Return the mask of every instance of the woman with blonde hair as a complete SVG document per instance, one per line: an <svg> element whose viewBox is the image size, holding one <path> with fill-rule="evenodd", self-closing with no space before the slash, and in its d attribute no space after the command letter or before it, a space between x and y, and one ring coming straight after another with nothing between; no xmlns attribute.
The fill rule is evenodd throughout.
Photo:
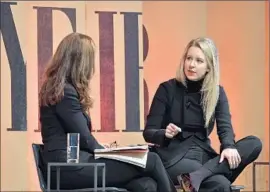
<svg viewBox="0 0 270 192"><path fill-rule="evenodd" d="M198 38L190 41L187 46L183 55L176 77L160 84L154 96L143 134L146 141L160 145L154 149L160 156L171 178L175 184L179 182L182 184L184 190L193 192L202 191L213 192L230 191L230 184L234 181L247 165L254 161L259 155L262 149L262 145L260 139L254 136L248 136L235 143L235 136L232 126L228 100L224 89L219 83L219 60L216 47L211 39L207 38ZM217 132L221 145L220 150L221 154L216 153L211 146L209 137L216 121L217 127Z"/></svg>
<svg viewBox="0 0 270 192"><path fill-rule="evenodd" d="M147 191L152 192L157 191L161 192L170 191L175 191L174 186L169 177L158 155L149 151L146 168L142 168L118 161L106 159L94 159L94 149L105 148L95 138L91 133L92 127L90 118L87 111L93 106L93 101L89 95L89 88L90 82L95 70L94 65L95 53L93 40L89 36L78 33L73 33L66 36L60 43L45 73L45 79L43 83L39 94L40 114L41 131L44 148L41 155L43 164L42 169L46 179L47 169L48 162L66 162L67 156L67 133L80 133L80 146L79 161L87 163L105 163L106 167L106 186L127 188L132 191ZM94 167L83 167L78 166L74 167L61 167L60 189L73 189L92 188L94 185ZM54 189L56 186L56 175L55 168L52 172L52 177L51 184ZM98 174L98 185L101 187L102 175ZM147 180L139 180L144 177L150 178ZM147 183L142 183L139 181L147 181ZM141 184L146 186L138 187ZM101 169L97 171L101 174Z"/></svg>

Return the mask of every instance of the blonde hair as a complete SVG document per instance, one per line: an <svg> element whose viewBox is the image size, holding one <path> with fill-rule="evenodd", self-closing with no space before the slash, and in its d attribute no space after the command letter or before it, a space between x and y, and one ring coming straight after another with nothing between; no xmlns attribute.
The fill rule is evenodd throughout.
<svg viewBox="0 0 270 192"><path fill-rule="evenodd" d="M214 43L211 39L207 38L198 38L190 41L186 47L176 74L176 80L180 82L185 86L187 86L186 81L186 77L184 73L184 65L187 55L189 48L194 46L200 48L204 54L209 72L205 75L202 86L201 90L202 96L201 104L202 104L205 122L205 127L206 129L209 125L209 124L213 117L218 100L219 96L219 60L217 52L217 49Z"/></svg>

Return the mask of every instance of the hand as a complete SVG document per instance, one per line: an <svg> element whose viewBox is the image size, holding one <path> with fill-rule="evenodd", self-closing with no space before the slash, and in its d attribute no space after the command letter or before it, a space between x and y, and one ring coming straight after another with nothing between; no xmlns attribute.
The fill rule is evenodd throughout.
<svg viewBox="0 0 270 192"><path fill-rule="evenodd" d="M172 138L176 135L181 131L181 128L177 126L172 123L170 123L166 128L165 132L165 136L168 138Z"/></svg>
<svg viewBox="0 0 270 192"><path fill-rule="evenodd" d="M219 161L220 163L226 158L228 161L230 168L231 169L236 169L239 165L241 161L241 158L237 150L238 149L234 149L228 148L226 149L224 149L221 154L220 161Z"/></svg>

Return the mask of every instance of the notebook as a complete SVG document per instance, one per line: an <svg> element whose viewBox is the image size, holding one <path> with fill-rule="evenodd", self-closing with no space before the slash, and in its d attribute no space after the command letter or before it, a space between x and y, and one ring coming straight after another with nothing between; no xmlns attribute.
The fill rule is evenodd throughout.
<svg viewBox="0 0 270 192"><path fill-rule="evenodd" d="M137 145L135 146L130 146L111 148L99 149L95 149L94 151L95 155L95 159L103 158L116 160L131 164L144 168L146 167L147 157L149 149L148 150L148 145Z"/></svg>

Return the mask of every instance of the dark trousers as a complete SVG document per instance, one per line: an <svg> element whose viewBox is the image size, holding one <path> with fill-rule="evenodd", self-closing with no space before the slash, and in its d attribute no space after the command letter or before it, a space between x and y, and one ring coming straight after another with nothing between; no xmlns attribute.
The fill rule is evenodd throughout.
<svg viewBox="0 0 270 192"><path fill-rule="evenodd" d="M125 188L131 191L138 192L148 191L149 192L174 192L176 191L174 187L173 183L170 179L168 174L162 163L160 157L156 154L152 152L148 152L148 158L146 168L142 168L125 163L113 160L105 159L96 159L90 158L88 162L93 163L106 163L106 186ZM94 169L91 167L85 167L79 170L67 171L61 171L60 188L63 189L69 189L92 188L94 185ZM56 186L56 175L52 173L52 178L51 182L54 187ZM99 170L98 186L101 186L101 170ZM144 184L140 182L143 177L149 178L147 180L143 180ZM138 185L147 185L141 187Z"/></svg>
<svg viewBox="0 0 270 192"><path fill-rule="evenodd" d="M220 156L213 157L205 150L195 146L191 147L191 148L184 157L184 158L174 165L168 168L167 170L174 183L178 185L177 176L183 173L190 173L199 170L204 170L204 168L211 171L212 174L208 175L201 183L199 192L226 192L230 191L230 186L244 169L247 165L254 161L259 155L262 149L262 143L257 137L253 136L249 136L240 140L236 143L236 147L241 157L241 162L237 168L233 170L230 169L227 160L226 160L219 164Z"/></svg>

